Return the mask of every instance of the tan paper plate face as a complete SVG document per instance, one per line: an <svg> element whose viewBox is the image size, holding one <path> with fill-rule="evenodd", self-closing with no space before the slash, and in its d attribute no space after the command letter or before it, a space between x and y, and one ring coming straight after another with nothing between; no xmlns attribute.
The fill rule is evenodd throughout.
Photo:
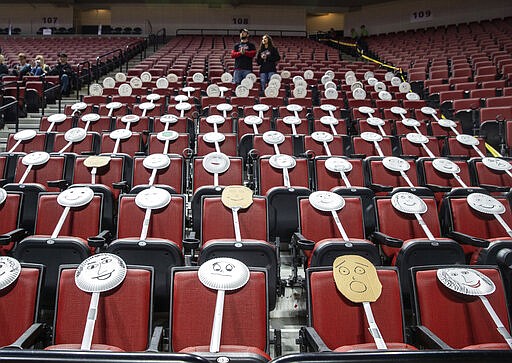
<svg viewBox="0 0 512 363"><path fill-rule="evenodd" d="M223 191L221 196L221 200L224 205L229 208L240 208L244 209L249 207L253 201L252 197L253 195L253 191L245 186L231 185L233 186L227 186Z"/></svg>
<svg viewBox="0 0 512 363"><path fill-rule="evenodd" d="M105 166L109 164L111 158L107 156L91 156L84 160L84 166L85 166L89 168L100 168Z"/></svg>
<svg viewBox="0 0 512 363"><path fill-rule="evenodd" d="M337 289L348 299L354 303L369 302L374 302L380 297L382 290L382 286L378 278L377 272L374 265L369 261L361 256L351 255L337 257L333 264L333 274Z"/></svg>

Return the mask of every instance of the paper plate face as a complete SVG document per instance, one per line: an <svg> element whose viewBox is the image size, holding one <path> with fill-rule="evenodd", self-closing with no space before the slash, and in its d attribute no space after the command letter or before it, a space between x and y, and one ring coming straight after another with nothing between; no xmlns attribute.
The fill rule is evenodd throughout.
<svg viewBox="0 0 512 363"><path fill-rule="evenodd" d="M386 86L383 82L376 82L374 85L374 89L376 92L385 91L386 91L387 87Z"/></svg>
<svg viewBox="0 0 512 363"><path fill-rule="evenodd" d="M233 106L231 104L227 103L221 103L216 106L216 107L218 111L225 111L229 112L229 111L233 110Z"/></svg>
<svg viewBox="0 0 512 363"><path fill-rule="evenodd" d="M130 86L135 89L137 89L142 88L142 84L143 82L141 78L137 77L132 77L130 81Z"/></svg>
<svg viewBox="0 0 512 363"><path fill-rule="evenodd" d="M510 170L512 169L512 165L507 161L499 158L490 157L486 157L482 159L482 163L489 168L498 171L505 171Z"/></svg>
<svg viewBox="0 0 512 363"><path fill-rule="evenodd" d="M385 121L380 118L376 117L368 117L367 120L366 120L369 125L374 126L381 126L385 125Z"/></svg>
<svg viewBox="0 0 512 363"><path fill-rule="evenodd" d="M257 81L257 77L254 73L250 73L245 77L249 79L254 83Z"/></svg>
<svg viewBox="0 0 512 363"><path fill-rule="evenodd" d="M393 207L399 211L403 213L412 214L421 214L425 213L428 209L426 203L418 196L408 192L398 192L392 196L391 201Z"/></svg>
<svg viewBox="0 0 512 363"><path fill-rule="evenodd" d="M82 121L88 123L86 122L92 123L97 122L102 117L98 114L94 113L90 113L83 115L81 118ZM112 102L108 104L107 103L106 108L110 108L109 107L112 109L120 108L122 105L121 103L117 102ZM118 105L119 103L119 107L117 107Z"/></svg>
<svg viewBox="0 0 512 363"><path fill-rule="evenodd" d="M366 98L366 92L364 89L360 88L356 88L353 92L352 90L352 94L354 98L354 99L358 100L362 100Z"/></svg>
<svg viewBox="0 0 512 363"><path fill-rule="evenodd" d="M291 73L289 71L285 70L283 70L280 75L282 75L280 76L284 79L289 79L291 77Z"/></svg>
<svg viewBox="0 0 512 363"><path fill-rule="evenodd" d="M396 106L392 107L391 107L390 111L395 114L401 114L405 115L407 112L408 111L404 109L404 108Z"/></svg>
<svg viewBox="0 0 512 363"><path fill-rule="evenodd" d="M410 92L411 88L410 84L407 82L401 82L399 86L399 91L402 93L406 93Z"/></svg>
<svg viewBox="0 0 512 363"><path fill-rule="evenodd" d="M132 123L137 122L141 119L140 118L138 115L130 114L128 115L126 115L121 118L121 122L126 123Z"/></svg>
<svg viewBox="0 0 512 363"><path fill-rule="evenodd" d="M418 127L420 126L420 122L415 119L411 118L406 118L402 120L402 124L408 127Z"/></svg>
<svg viewBox="0 0 512 363"><path fill-rule="evenodd" d="M410 164L405 160L401 158L395 157L385 157L382 161L383 164L385 168L389 170L398 172L402 171L405 172L409 170L410 168Z"/></svg>
<svg viewBox="0 0 512 363"><path fill-rule="evenodd" d="M259 125L263 123L263 121L260 117L253 115L249 115L244 118L244 123L248 125Z"/></svg>
<svg viewBox="0 0 512 363"><path fill-rule="evenodd" d="M76 102L78 103L74 103L71 107L71 109L75 111L76 110L81 111L86 109L87 108L87 104L84 102Z"/></svg>
<svg viewBox="0 0 512 363"><path fill-rule="evenodd" d="M360 134L360 135L362 139L368 142L378 142L382 141L383 138L382 135L378 134L374 132L364 132Z"/></svg>
<svg viewBox="0 0 512 363"><path fill-rule="evenodd" d="M82 128L78 127L77 127L69 129L66 133L65 132L64 138L67 142L71 142L74 143L79 142L85 139L87 134L86 130Z"/></svg>
<svg viewBox="0 0 512 363"><path fill-rule="evenodd" d="M376 78L372 77L370 77L367 81L368 84L372 86L376 86L374 85L379 81Z"/></svg>
<svg viewBox="0 0 512 363"><path fill-rule="evenodd" d="M266 97L277 97L279 92L279 91L276 87L267 86L264 92Z"/></svg>
<svg viewBox="0 0 512 363"><path fill-rule="evenodd" d="M393 72L387 72L385 75L385 80L389 82L391 81L391 80L394 76Z"/></svg>
<svg viewBox="0 0 512 363"><path fill-rule="evenodd" d="M151 188L145 189L138 193L135 199L135 202L138 207L142 209L158 209L162 208L166 206L170 203L171 199L171 194L165 189L152 186Z"/></svg>
<svg viewBox="0 0 512 363"><path fill-rule="evenodd" d="M64 207L79 207L84 206L91 202L94 196L94 193L92 189L88 187L73 187L67 189L63 191L58 195L57 200L58 204Z"/></svg>
<svg viewBox="0 0 512 363"><path fill-rule="evenodd" d="M285 136L280 132L271 130L266 132L262 135L264 142L268 144L280 144L284 142L285 140Z"/></svg>
<svg viewBox="0 0 512 363"><path fill-rule="evenodd" d="M311 137L317 142L323 143L324 142L328 143L333 141L334 138L333 135L327 132L323 131L316 131L311 134Z"/></svg>
<svg viewBox="0 0 512 363"><path fill-rule="evenodd" d="M46 163L50 158L50 155L45 152L40 151L36 152L33 152L26 155L22 158L22 162L25 166L34 165L42 165Z"/></svg>
<svg viewBox="0 0 512 363"><path fill-rule="evenodd" d="M458 268L455 267L451 268L437 269L437 278L442 284L451 290L461 294L475 296L479 296L492 294L495 290L495 286L492 280L478 270L466 268Z"/></svg>
<svg viewBox="0 0 512 363"><path fill-rule="evenodd" d="M354 303L369 302L375 302L380 297L382 290L382 286L378 278L375 266L369 261L361 256L353 255L344 255L336 258L333 264L333 275L337 289L348 299Z"/></svg>
<svg viewBox="0 0 512 363"><path fill-rule="evenodd" d="M169 86L169 82L167 78L161 77L162 78L158 78L156 82L156 87L159 89L167 89Z"/></svg>
<svg viewBox="0 0 512 363"><path fill-rule="evenodd" d="M351 86L355 83L357 82L357 78L353 75L350 75L345 78L345 80L346 84Z"/></svg>
<svg viewBox="0 0 512 363"><path fill-rule="evenodd" d="M461 171L460 170L459 166L452 161L448 159L441 158L437 158L432 161L433 168L443 173L452 174L457 174Z"/></svg>
<svg viewBox="0 0 512 363"><path fill-rule="evenodd" d="M392 95L387 91L380 91L378 94L379 99L383 100L388 101L392 100Z"/></svg>
<svg viewBox="0 0 512 363"><path fill-rule="evenodd" d="M173 73L169 73L166 77L169 83L175 83L179 81L177 80L179 80L177 75Z"/></svg>
<svg viewBox="0 0 512 363"><path fill-rule="evenodd" d="M110 89L115 87L116 83L114 78L110 77L106 77L103 81L103 83L102 83L104 88L108 88Z"/></svg>
<svg viewBox="0 0 512 363"><path fill-rule="evenodd" d="M409 133L407 134L406 135L406 139L410 142L416 144L425 144L429 142L429 138L421 134L415 133Z"/></svg>
<svg viewBox="0 0 512 363"><path fill-rule="evenodd" d="M17 141L24 141L32 139L36 136L37 132L36 130L31 129L27 129L25 130L21 130L14 134L13 138Z"/></svg>
<svg viewBox="0 0 512 363"><path fill-rule="evenodd" d="M299 117L291 116L286 116L284 117L283 118L283 122L288 125L298 125L301 123L301 119Z"/></svg>
<svg viewBox="0 0 512 363"><path fill-rule="evenodd" d="M175 105L175 109L179 111L186 111L191 109L192 107L190 103L186 102L182 102Z"/></svg>
<svg viewBox="0 0 512 363"><path fill-rule="evenodd" d="M479 212L487 214L503 214L506 210L505 206L493 197L482 193L472 193L467 196L466 200L470 207Z"/></svg>
<svg viewBox="0 0 512 363"><path fill-rule="evenodd" d="M326 112L332 111L330 112L332 112L336 111L337 107L331 104L322 104L321 106L320 104L320 109Z"/></svg>
<svg viewBox="0 0 512 363"><path fill-rule="evenodd" d="M219 97L221 93L219 88L220 87L215 84L211 84L207 87L206 92L209 97Z"/></svg>
<svg viewBox="0 0 512 363"><path fill-rule="evenodd" d="M325 162L325 166L327 170L337 173L342 172L346 173L351 171L352 169L352 164L347 160L343 158L337 157L329 157Z"/></svg>
<svg viewBox="0 0 512 363"><path fill-rule="evenodd" d="M202 163L204 169L212 174L221 174L225 172L229 169L230 165L230 159L226 154L217 152L213 152L204 156Z"/></svg>
<svg viewBox="0 0 512 363"><path fill-rule="evenodd" d="M460 134L456 136L456 140L462 144L466 145L467 146L474 146L479 145L479 140L476 138L470 135L464 134Z"/></svg>
<svg viewBox="0 0 512 363"><path fill-rule="evenodd" d="M421 108L421 112L428 115L433 115L437 114L437 111L434 109L430 107L425 106Z"/></svg>
<svg viewBox="0 0 512 363"><path fill-rule="evenodd" d="M98 292L105 292L113 289L122 283L125 278L127 270L125 262L118 256L110 253L99 253L89 257L80 264L77 269L75 275L75 283L80 290L91 293Z"/></svg>
<svg viewBox="0 0 512 363"><path fill-rule="evenodd" d="M95 96L101 96L103 93L103 88L100 84L96 83L94 83L89 86L89 91L90 95Z"/></svg>
<svg viewBox="0 0 512 363"><path fill-rule="evenodd" d="M243 263L236 259L225 257L218 257L204 262L200 267L198 271L198 277L201 283L206 287L211 289L229 291L236 290L244 286L248 282L250 275L248 267Z"/></svg>
<svg viewBox="0 0 512 363"><path fill-rule="evenodd" d="M88 168L100 168L105 166L108 165L111 159L109 156L101 156L93 155L84 160L83 164Z"/></svg>
<svg viewBox="0 0 512 363"><path fill-rule="evenodd" d="M376 111L372 108L367 106L360 106L358 109L358 111L364 114L372 114Z"/></svg>
<svg viewBox="0 0 512 363"><path fill-rule="evenodd" d="M304 79L313 79L314 75L314 72L311 70L306 70L304 73Z"/></svg>
<svg viewBox="0 0 512 363"><path fill-rule="evenodd" d="M337 87L335 83L331 81L326 81L324 85L324 89L330 89L328 88L336 89Z"/></svg>
<svg viewBox="0 0 512 363"><path fill-rule="evenodd" d="M157 134L157 139L161 141L172 141L178 139L179 135L179 133L173 130L169 130L165 131L162 131Z"/></svg>
<svg viewBox="0 0 512 363"><path fill-rule="evenodd" d="M320 122L324 125L338 125L339 121L339 120L334 117L329 116L325 115L327 116L323 116L320 118Z"/></svg>
<svg viewBox="0 0 512 363"><path fill-rule="evenodd" d="M337 99L339 95L337 90L333 88L328 88L324 90L324 95L326 99Z"/></svg>
<svg viewBox="0 0 512 363"><path fill-rule="evenodd" d="M4 190L6 189L0 188L0 205L4 203L7 198L7 192Z"/></svg>
<svg viewBox="0 0 512 363"><path fill-rule="evenodd" d="M301 78L296 81L298 82L294 82L294 86L295 88L300 87L301 87L307 90L308 86L307 82L303 79Z"/></svg>
<svg viewBox="0 0 512 363"><path fill-rule="evenodd" d="M221 75L221 81L224 83L228 83L232 82L233 77L232 76L230 73L226 72Z"/></svg>
<svg viewBox="0 0 512 363"><path fill-rule="evenodd" d="M120 72L116 73L114 77L116 82L125 82L127 78L125 74Z"/></svg>
<svg viewBox="0 0 512 363"><path fill-rule="evenodd" d="M21 266L19 262L15 259L11 257L7 256L0 256L0 290L1 290L9 286L17 280L21 272Z"/></svg>
<svg viewBox="0 0 512 363"><path fill-rule="evenodd" d="M165 154L159 153L154 153L156 154L151 154L144 158L143 162L143 166L148 169L152 169L150 170L156 169L158 170L167 168L170 164L171 163L171 159Z"/></svg>
<svg viewBox="0 0 512 363"><path fill-rule="evenodd" d="M282 77L278 74L276 73L272 75L270 79L272 82L272 80L276 80L280 82L282 81Z"/></svg>
<svg viewBox="0 0 512 363"><path fill-rule="evenodd" d="M351 88L351 91L353 91L357 89L364 89L364 84L363 86L362 82L357 81L353 83L350 88Z"/></svg>
<svg viewBox="0 0 512 363"><path fill-rule="evenodd" d="M144 102L138 105L139 109L144 110L151 110L155 108L156 107L154 103L150 102Z"/></svg>
<svg viewBox="0 0 512 363"><path fill-rule="evenodd" d="M166 114L161 116L160 116L159 120L161 123L168 124L173 124L177 122L178 122L178 117L174 115L170 114Z"/></svg>
<svg viewBox="0 0 512 363"><path fill-rule="evenodd" d="M141 81L144 82L151 82L152 78L152 76L150 72L142 72L140 76Z"/></svg>
<svg viewBox="0 0 512 363"><path fill-rule="evenodd" d="M121 139L121 140L130 138L132 134L133 133L129 130L123 129L116 129L109 134L110 138L114 140Z"/></svg>
<svg viewBox="0 0 512 363"><path fill-rule="evenodd" d="M48 116L48 122L53 123L61 123L65 121L67 117L65 114L55 114Z"/></svg>
<svg viewBox="0 0 512 363"><path fill-rule="evenodd" d="M189 99L189 97L185 95L178 95L174 98L177 102L181 103L183 102L187 102Z"/></svg>
<svg viewBox="0 0 512 363"><path fill-rule="evenodd" d="M332 192L326 191L317 191L309 194L309 201L312 206L316 209L327 212L341 210L345 205L345 201L342 196Z"/></svg>
<svg viewBox="0 0 512 363"><path fill-rule="evenodd" d="M415 101L420 100L420 96L417 93L413 92L408 92L406 95L406 99L408 100Z"/></svg>
<svg viewBox="0 0 512 363"><path fill-rule="evenodd" d="M213 143L217 142L218 143L222 142L225 140L225 136L223 133L217 132L209 132L203 135L203 140L207 143Z"/></svg>
<svg viewBox="0 0 512 363"><path fill-rule="evenodd" d="M257 104L253 106L253 110L255 110L257 112L265 112L269 110L271 108L268 105L264 104Z"/></svg>
<svg viewBox="0 0 512 363"><path fill-rule="evenodd" d="M345 75L345 79L351 76L355 76L355 72L351 70L347 71L346 70L344 77Z"/></svg>
<svg viewBox="0 0 512 363"><path fill-rule="evenodd" d="M391 81L390 81L393 86L398 86L402 83L401 79L395 76L395 77L392 78Z"/></svg>
<svg viewBox="0 0 512 363"><path fill-rule="evenodd" d="M325 76L329 77L331 81L335 78L335 74L334 71L330 70L326 70L328 71L325 71Z"/></svg>
<svg viewBox="0 0 512 363"><path fill-rule="evenodd" d="M450 128L456 128L457 125L456 124L454 121L447 119L439 119L438 123L441 127Z"/></svg>
<svg viewBox="0 0 512 363"><path fill-rule="evenodd" d="M330 82L333 83L331 80L331 78L327 75L323 75L321 78L321 82L324 86L328 83Z"/></svg>
<svg viewBox="0 0 512 363"><path fill-rule="evenodd" d="M158 101L161 97L160 95L155 93L152 93L148 95L147 94L146 99L149 101L153 102Z"/></svg>
<svg viewBox="0 0 512 363"><path fill-rule="evenodd" d="M284 154L280 154L276 155L272 155L269 160L269 164L274 168L279 169L285 169L294 168L296 165L296 161L292 156Z"/></svg>
<svg viewBox="0 0 512 363"><path fill-rule="evenodd" d="M292 81L294 84L295 85L299 82L300 82L304 81L303 77L299 75L297 75L293 77L292 80Z"/></svg>
<svg viewBox="0 0 512 363"><path fill-rule="evenodd" d="M223 117L220 115L211 115L206 117L206 122L210 124L215 124L220 125L218 124L223 124L225 121L224 117Z"/></svg>
<svg viewBox="0 0 512 363"><path fill-rule="evenodd" d="M120 102L111 102L109 103L105 106L105 107L110 110L111 109L118 109L122 107L122 103Z"/></svg>
<svg viewBox="0 0 512 363"><path fill-rule="evenodd" d="M204 80L204 75L202 73L196 72L198 73L194 73L192 77L193 82L203 82Z"/></svg>
<svg viewBox="0 0 512 363"><path fill-rule="evenodd" d="M366 73L365 71L364 78L366 80L367 80L374 77L374 73L371 71L367 71Z"/></svg>
<svg viewBox="0 0 512 363"><path fill-rule="evenodd" d="M305 87L301 86L296 86L293 90L293 96L297 98L305 98L307 94L307 90Z"/></svg>
<svg viewBox="0 0 512 363"><path fill-rule="evenodd" d="M221 195L221 200L224 205L228 208L240 208L245 209L249 207L253 202L253 192L251 189L241 185L232 185L224 188Z"/></svg>
<svg viewBox="0 0 512 363"><path fill-rule="evenodd" d="M118 93L119 95L124 97L131 96L132 92L132 87L128 84L121 84L118 89Z"/></svg>
<svg viewBox="0 0 512 363"><path fill-rule="evenodd" d="M240 84L248 89L252 89L253 88L253 84L254 84L251 79L247 78L244 78L241 82Z"/></svg>
<svg viewBox="0 0 512 363"><path fill-rule="evenodd" d="M182 87L182 91L188 94L190 91L190 93L195 91L196 89L194 87L188 86L183 88Z"/></svg>
<svg viewBox="0 0 512 363"><path fill-rule="evenodd" d="M249 93L249 89L241 85L238 85L235 90L235 95L238 97L248 97Z"/></svg>

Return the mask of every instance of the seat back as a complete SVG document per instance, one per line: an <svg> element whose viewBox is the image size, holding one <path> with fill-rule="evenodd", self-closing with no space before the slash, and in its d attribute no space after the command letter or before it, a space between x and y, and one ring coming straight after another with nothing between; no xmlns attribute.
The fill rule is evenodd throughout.
<svg viewBox="0 0 512 363"><path fill-rule="evenodd" d="M148 345L152 322L152 299L153 273L150 267L128 267L126 276L123 282L116 288L100 295L94 332L92 343L116 346L126 351L141 351L146 349ZM76 268L67 266L61 268L58 284L57 301L54 322L54 344L77 344L81 343L87 316L91 294L80 290L75 283L75 276Z"/></svg>
<svg viewBox="0 0 512 363"><path fill-rule="evenodd" d="M316 157L315 162L316 190L329 190L335 187L342 186L342 187L346 186L340 174L336 172L331 172L325 168L325 161L329 158L325 157ZM352 186L363 186L364 182L363 163L362 159L348 159L352 165L352 170L345 173L349 181Z"/></svg>
<svg viewBox="0 0 512 363"><path fill-rule="evenodd" d="M170 165L166 168L158 170L156 174L154 183L155 185L162 184L172 187L177 193L181 193L183 191L185 163L183 159L180 155L173 155L169 154L170 161ZM145 168L143 164L145 157L135 157L134 159L132 187L143 185L148 185L152 170Z"/></svg>
<svg viewBox="0 0 512 363"><path fill-rule="evenodd" d="M460 349L470 345L486 343L504 343L503 339L497 330L490 316L477 296L466 296L452 291L442 284L437 278L437 268L418 268L412 270L416 315L417 323L427 327L442 340L454 349ZM508 331L510 331L509 319L502 279L498 270L494 268L482 266L477 269L493 281L497 290L486 297Z"/></svg>
<svg viewBox="0 0 512 363"><path fill-rule="evenodd" d="M208 346L210 342L211 330L216 302L217 291L206 287L198 280L196 268L177 269L173 270L171 293L170 328L169 346L171 351L177 352L188 347L197 346ZM240 289L232 291L226 291L225 295L221 339L221 345L234 345L255 347L268 352L268 313L266 273L262 269L250 268L250 277L248 283ZM195 294L191 298L191 292Z"/></svg>
<svg viewBox="0 0 512 363"><path fill-rule="evenodd" d="M258 177L259 191L261 195L267 194L269 190L275 187L284 187L283 170L281 169L276 169L271 166L268 157L263 157L259 159ZM309 188L309 172L307 159L301 158L296 158L296 166L292 169L288 169L290 180L291 187L300 187Z"/></svg>
<svg viewBox="0 0 512 363"><path fill-rule="evenodd" d="M7 233L16 229L20 226L20 220L22 208L23 195L21 193L13 192L8 192L5 202L0 205L0 234ZM5 245L0 245L0 255L4 255L11 251L14 246L14 242L10 242L9 244Z"/></svg>
<svg viewBox="0 0 512 363"><path fill-rule="evenodd" d="M33 166L25 180L25 183L37 183L45 186L47 191L60 191L57 187L47 187L47 181L61 180L66 178L66 159L64 156L52 155L48 161L48 162L42 165ZM22 158L18 158L16 168L14 180L16 184L18 183L28 167L22 163Z"/></svg>
<svg viewBox="0 0 512 363"><path fill-rule="evenodd" d="M243 162L241 158L234 157L230 157L230 168L225 172L218 175L219 179L219 185L242 185L243 181ZM214 175L210 173L203 168L203 157L195 157L193 163L193 180L192 178L193 185L192 189L194 193L199 188L203 186L214 186Z"/></svg>
<svg viewBox="0 0 512 363"><path fill-rule="evenodd" d="M373 338L369 331L364 311L363 304L351 302L339 292L334 281L332 267L327 268L311 268L307 270L308 302L309 319L308 325L313 327L331 350L341 346L367 343L373 343ZM385 342L404 342L403 314L399 281L396 269L377 267L377 273L382 286L382 293L376 302L371 303L371 308L376 322Z"/></svg>
<svg viewBox="0 0 512 363"><path fill-rule="evenodd" d="M0 347L12 344L26 330L37 320L38 311L39 295L41 287L44 269L42 265L28 264L22 264L21 272L17 280L4 289L0 290L0 324L2 327L2 333L0 336Z"/></svg>

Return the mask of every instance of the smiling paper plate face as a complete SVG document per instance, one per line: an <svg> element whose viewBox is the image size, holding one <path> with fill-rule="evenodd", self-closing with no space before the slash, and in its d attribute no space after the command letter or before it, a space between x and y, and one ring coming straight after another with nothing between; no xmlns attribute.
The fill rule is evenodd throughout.
<svg viewBox="0 0 512 363"><path fill-rule="evenodd" d="M102 292L110 290L118 286L124 279L126 275L126 264L119 256L107 253L99 253L88 258L81 263L77 269L75 275L75 283L82 291L89 292Z"/></svg>
<svg viewBox="0 0 512 363"><path fill-rule="evenodd" d="M407 192L398 192L392 196L391 201L393 207L399 211L404 213L413 214L424 214L427 210L427 206L423 200L419 197L411 193Z"/></svg>
<svg viewBox="0 0 512 363"><path fill-rule="evenodd" d="M479 296L492 294L495 290L495 286L491 279L479 271L477 270L465 268L445 268L437 270L437 277L441 283L453 291L466 295Z"/></svg>
<svg viewBox="0 0 512 363"><path fill-rule="evenodd" d="M249 188L240 185L232 185L224 188L221 196L221 200L224 205L228 208L247 208L251 205L253 201L252 197L254 192Z"/></svg>
<svg viewBox="0 0 512 363"><path fill-rule="evenodd" d="M21 266L19 262L15 259L11 257L7 256L0 256L0 290L1 290L9 286L17 279L21 272Z"/></svg>
<svg viewBox="0 0 512 363"><path fill-rule="evenodd" d="M493 197L482 193L473 193L467 196L467 202L470 206L470 207L479 212L487 214L503 214L506 210L503 204Z"/></svg>

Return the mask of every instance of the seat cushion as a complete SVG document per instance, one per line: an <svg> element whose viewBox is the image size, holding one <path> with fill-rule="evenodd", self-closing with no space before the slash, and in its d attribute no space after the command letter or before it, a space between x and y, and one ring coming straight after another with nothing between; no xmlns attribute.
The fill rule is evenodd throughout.
<svg viewBox="0 0 512 363"><path fill-rule="evenodd" d="M80 350L81 346L81 344L59 344L57 345L52 345L45 348L45 350ZM108 345L100 344L92 344L91 346L91 350L98 351L106 351L123 352L125 351L117 347Z"/></svg>
<svg viewBox="0 0 512 363"><path fill-rule="evenodd" d="M261 356L268 360L272 359L267 353L255 347L250 346L230 345L220 345L220 353L245 353L256 354ZM205 352L209 352L209 346L195 346L191 347L188 347L180 351L180 353L192 353Z"/></svg>
<svg viewBox="0 0 512 363"><path fill-rule="evenodd" d="M511 348L505 343L484 343L482 344L477 344L464 347L463 350L508 350Z"/></svg>
<svg viewBox="0 0 512 363"><path fill-rule="evenodd" d="M334 350L336 352L363 351L368 350L377 350L376 343L364 343L362 344L348 345L339 347ZM417 348L408 344L402 343L390 343L386 342L386 345L389 350L417 350Z"/></svg>

